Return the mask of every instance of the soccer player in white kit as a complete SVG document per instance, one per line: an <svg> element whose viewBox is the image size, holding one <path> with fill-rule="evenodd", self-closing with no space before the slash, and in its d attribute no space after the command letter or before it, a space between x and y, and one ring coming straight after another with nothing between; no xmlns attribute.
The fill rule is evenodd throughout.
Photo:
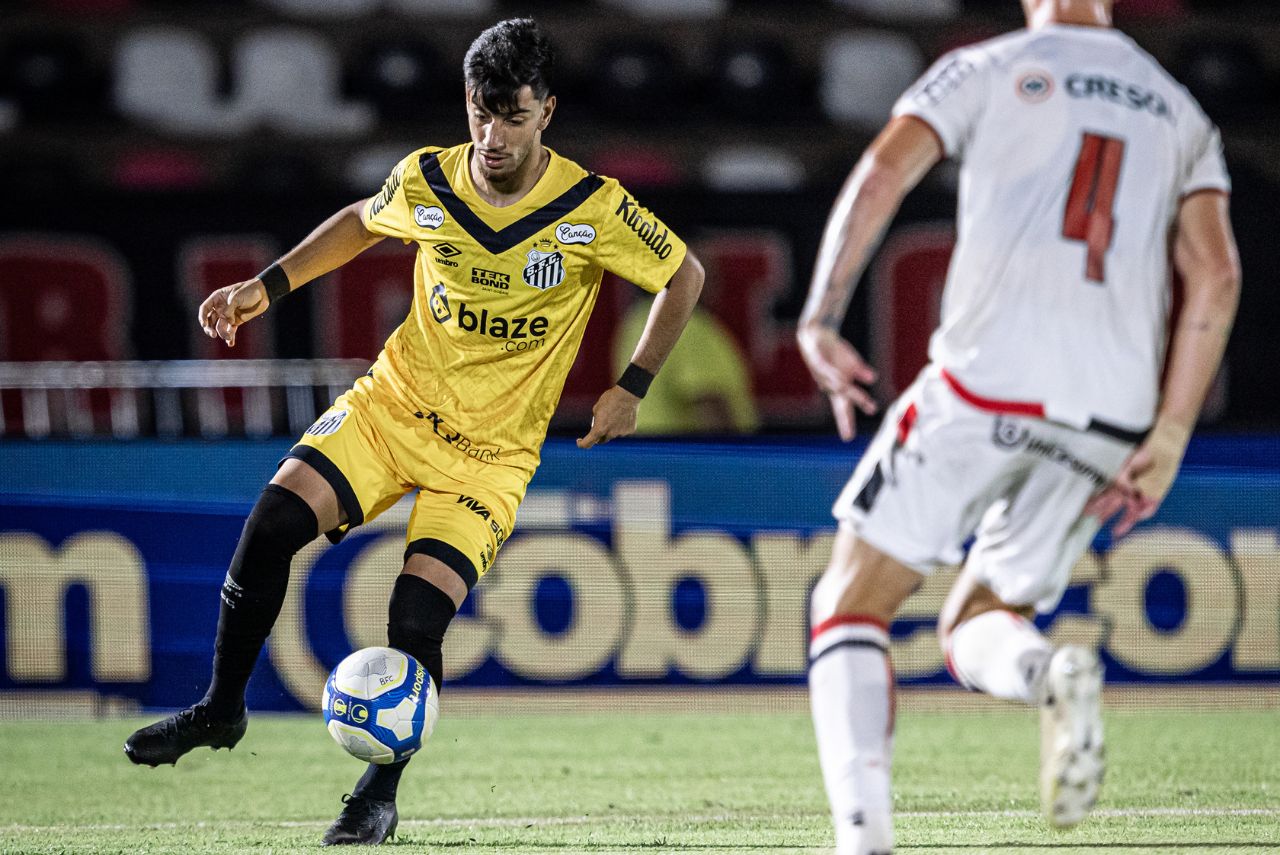
<svg viewBox="0 0 1280 855"><path fill-rule="evenodd" d="M839 853L880 853L892 850L890 776L894 710L888 627L899 605L935 567L965 561L938 624L950 671L968 688L1042 707L1041 804L1051 824L1070 827L1088 814L1102 778L1101 672L1095 652L1074 646L1053 649L1029 619L1056 606L1078 559L1104 520L1120 513L1116 536L1154 513L1172 482L1225 346L1238 301L1239 265L1228 217L1229 184L1217 131L1188 93L1127 37L1111 28L1111 0L1022 0L1029 28L947 54L899 100L893 118L860 159L838 197L827 225L797 337L811 372L830 399L841 437L853 438L855 408L870 414L877 409L866 388L877 375L838 332L855 283L905 194L944 156L960 159L958 238L944 293L941 322L930 342L930 363L892 407L833 509L840 524L830 563L812 596L809 680L814 723ZM1170 325L1170 259L1186 286L1176 325Z"/></svg>

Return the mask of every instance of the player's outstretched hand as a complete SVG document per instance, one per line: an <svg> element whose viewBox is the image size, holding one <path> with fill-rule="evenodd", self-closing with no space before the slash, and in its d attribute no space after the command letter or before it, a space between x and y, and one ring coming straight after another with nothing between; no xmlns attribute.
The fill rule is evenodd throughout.
<svg viewBox="0 0 1280 855"><path fill-rule="evenodd" d="M1190 434L1190 428L1159 420L1142 444L1131 453L1110 485L1086 505L1084 514L1095 516L1104 524L1114 516L1120 514L1113 527L1115 537L1123 537L1138 523L1153 516L1169 491L1179 468Z"/></svg>
<svg viewBox="0 0 1280 855"><path fill-rule="evenodd" d="M589 448L616 438L629 435L635 431L638 408L641 399L629 392L615 385L606 390L600 397L593 408L593 418L591 427L587 435L577 440L577 446L584 449Z"/></svg>
<svg viewBox="0 0 1280 855"><path fill-rule="evenodd" d="M803 357L816 383L829 398L839 433L844 442L852 440L856 434L855 408L873 416L877 411L876 403L864 386L875 382L878 376L851 344L832 329L818 324L807 324L800 327L797 337Z"/></svg>
<svg viewBox="0 0 1280 855"><path fill-rule="evenodd" d="M265 287L259 279L255 278L250 280L221 288L212 292L198 308L198 321L205 333L211 337L220 337L230 347L234 347L236 331L239 325L263 313L270 302Z"/></svg>

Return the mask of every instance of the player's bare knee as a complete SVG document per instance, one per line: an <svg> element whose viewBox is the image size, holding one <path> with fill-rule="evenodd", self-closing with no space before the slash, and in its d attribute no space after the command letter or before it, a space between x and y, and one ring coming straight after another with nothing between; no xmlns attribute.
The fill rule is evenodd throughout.
<svg viewBox="0 0 1280 855"><path fill-rule="evenodd" d="M905 599L923 583L923 576L880 550L857 538L849 528L842 528L838 534L830 565L815 588L811 601L811 620L815 625L835 614L864 615L889 623Z"/></svg>
<svg viewBox="0 0 1280 855"><path fill-rule="evenodd" d="M455 609L460 607L477 579L469 573L460 573L442 560L420 552L408 552L406 558L403 573L415 576L427 582L447 595L454 605Z"/></svg>
<svg viewBox="0 0 1280 855"><path fill-rule="evenodd" d="M951 633L963 623L986 612L998 610L1008 611L1029 618L1034 617L1034 608L1030 606L1019 606L1006 603L987 587L979 583L967 571L962 573L953 586L940 612L937 627L937 635L940 643L944 648Z"/></svg>
<svg viewBox="0 0 1280 855"><path fill-rule="evenodd" d="M851 576L850 568L832 563L824 572L812 590L810 597L810 624L816 626L834 615Z"/></svg>
<svg viewBox="0 0 1280 855"><path fill-rule="evenodd" d="M311 509L315 515L321 532L331 531L349 521L333 487L316 469L300 459L291 457L284 460L271 480L271 484L278 485L300 497Z"/></svg>

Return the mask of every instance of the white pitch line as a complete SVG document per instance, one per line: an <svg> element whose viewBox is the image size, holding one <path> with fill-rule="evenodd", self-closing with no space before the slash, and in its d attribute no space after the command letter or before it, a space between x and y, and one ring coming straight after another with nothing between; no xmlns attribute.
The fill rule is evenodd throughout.
<svg viewBox="0 0 1280 855"><path fill-rule="evenodd" d="M606 822L610 823L675 821L701 823L772 819L794 819L808 814L743 814L645 815L604 814L596 816L506 817L442 818L400 821L400 826L411 828L500 828L534 826L570 826ZM285 828L318 828L330 825L329 820L273 822L243 820L187 823L39 825L12 824L0 826L0 833L14 833L83 831L174 830L188 828L270 827ZM1280 816L1280 807L1274 808L1119 808L1094 810L1090 816L1102 818ZM921 810L899 811L894 815L905 818L952 818L975 817L1019 819L1040 817L1038 810L973 810L969 811Z"/></svg>
<svg viewBox="0 0 1280 855"><path fill-rule="evenodd" d="M1115 808L1092 810L1088 816L1108 818L1177 817L1280 816L1280 808L1235 809L1231 808ZM926 818L990 817L999 818L1032 818L1041 816L1039 811L1027 810L925 811L897 811L894 816Z"/></svg>

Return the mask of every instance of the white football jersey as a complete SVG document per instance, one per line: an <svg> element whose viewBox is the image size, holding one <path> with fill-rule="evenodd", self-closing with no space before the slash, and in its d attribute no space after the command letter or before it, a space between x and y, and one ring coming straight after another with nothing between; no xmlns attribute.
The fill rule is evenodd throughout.
<svg viewBox="0 0 1280 855"><path fill-rule="evenodd" d="M1020 402L1025 413L1039 406L1046 418L1081 428L1098 421L1129 430L1143 430L1153 421L1165 348L1170 298L1170 236L1181 198L1201 190L1230 191L1219 134L1188 92L1128 37L1110 28L1053 25L997 38L947 54L898 101L893 114L918 116L936 131L947 155L961 159L957 242L944 292L941 323L930 342L930 358L975 396L993 402Z"/></svg>

